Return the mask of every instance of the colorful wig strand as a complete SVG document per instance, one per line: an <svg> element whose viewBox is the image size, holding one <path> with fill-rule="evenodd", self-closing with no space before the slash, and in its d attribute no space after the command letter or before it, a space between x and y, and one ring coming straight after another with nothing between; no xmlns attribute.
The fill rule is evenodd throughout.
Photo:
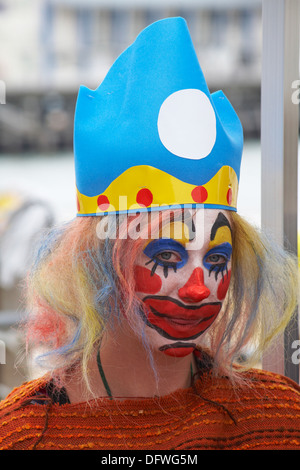
<svg viewBox="0 0 300 470"><path fill-rule="evenodd" d="M107 328L112 330L122 323L123 317L133 318L129 313L144 307L135 294L134 266L136 258L142 250L146 239L171 217L169 211L157 212L150 217L148 212L141 216L139 230L133 238L128 236L129 225L135 217L117 217L112 224L110 216L77 218L60 228L55 228L45 236L38 250L31 270L28 275L26 292L27 314L25 323L27 350L43 349L36 359L56 380L63 383L65 375L77 364L81 365L83 379L88 386L88 364L96 345L99 345ZM231 213L233 237L232 276L224 307L216 320L201 339L200 345L208 351L214 359L214 373L225 374L238 381L240 375L235 365L246 349L248 353L241 369L246 369L258 363L264 351L286 326L295 310L298 300L298 266L295 257L274 244L266 237L237 214ZM142 329L137 332L148 349ZM173 211L175 217L179 217L182 210ZM134 330L138 327L133 320L130 324Z"/></svg>

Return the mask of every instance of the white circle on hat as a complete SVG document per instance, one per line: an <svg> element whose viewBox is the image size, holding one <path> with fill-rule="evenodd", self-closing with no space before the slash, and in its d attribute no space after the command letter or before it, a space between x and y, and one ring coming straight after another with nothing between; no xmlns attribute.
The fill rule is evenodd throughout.
<svg viewBox="0 0 300 470"><path fill-rule="evenodd" d="M182 89L168 96L160 108L157 125L160 139L163 145L172 153L180 157L190 159L202 159L209 155L216 141L216 118L214 110L210 101L206 94L198 89Z"/></svg>

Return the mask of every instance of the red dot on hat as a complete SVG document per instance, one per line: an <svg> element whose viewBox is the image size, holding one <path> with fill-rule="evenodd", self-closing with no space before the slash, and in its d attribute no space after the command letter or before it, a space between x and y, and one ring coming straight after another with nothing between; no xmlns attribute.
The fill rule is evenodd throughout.
<svg viewBox="0 0 300 470"><path fill-rule="evenodd" d="M227 192L227 201L230 206L232 203L232 190L230 187Z"/></svg>
<svg viewBox="0 0 300 470"><path fill-rule="evenodd" d="M191 195L193 199L196 203L201 203L205 202L208 196L208 193L205 187L201 186L197 186L192 190Z"/></svg>
<svg viewBox="0 0 300 470"><path fill-rule="evenodd" d="M153 201L153 196L152 192L148 189L147 188L143 188L137 192L136 200L139 205L147 207L150 206Z"/></svg>
<svg viewBox="0 0 300 470"><path fill-rule="evenodd" d="M109 201L108 197L104 195L100 195L97 200L97 204L99 209L103 211L106 211L109 207L110 204Z"/></svg>

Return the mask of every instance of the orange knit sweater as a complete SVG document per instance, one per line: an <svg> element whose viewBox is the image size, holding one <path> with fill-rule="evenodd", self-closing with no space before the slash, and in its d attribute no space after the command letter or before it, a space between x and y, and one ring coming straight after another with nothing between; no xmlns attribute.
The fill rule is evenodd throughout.
<svg viewBox="0 0 300 470"><path fill-rule="evenodd" d="M16 389L0 404L0 449L38 449L53 450L62 449L143 450L169 450L228 449L232 450L267 449L300 449L300 387L292 381L282 376L263 371L252 370L247 373L250 383L245 388L235 389L227 378L216 379L208 373L195 383L195 387L177 391L172 395L151 399L121 400L98 399L90 403L66 404L34 403L33 398L45 385L45 378L31 381Z"/></svg>

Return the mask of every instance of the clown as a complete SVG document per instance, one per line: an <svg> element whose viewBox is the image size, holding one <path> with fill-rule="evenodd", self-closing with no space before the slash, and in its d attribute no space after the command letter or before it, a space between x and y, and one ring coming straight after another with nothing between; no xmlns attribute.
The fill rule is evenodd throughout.
<svg viewBox="0 0 300 470"><path fill-rule="evenodd" d="M237 214L237 196L243 144L242 125L223 92L210 93L197 59L185 20L181 18L169 18L150 25L115 62L97 90L80 87L75 114L74 139L77 205L77 217L65 226L54 229L42 242L27 281L27 317L24 326L28 346L45 373L14 391L0 406L0 448L5 449L150 449L295 449L300 447L300 387L287 378L253 368L260 360L263 351L287 325L297 305L298 281L297 259L271 242Z"/></svg>
<svg viewBox="0 0 300 470"><path fill-rule="evenodd" d="M147 325L154 329L164 338L171 340L158 349L170 355L183 356L192 352L196 347L197 338L212 324L220 311L229 286L232 246L231 228L227 217L220 211L216 217L216 210L208 210L199 215L206 216L201 225L206 229L202 246L193 248L188 239L180 240L162 238L149 242L138 259L135 269L136 277L136 290L139 296L148 308L148 312L143 317ZM225 237L221 235L223 227L227 228ZM151 271L146 267L153 263Z"/></svg>

